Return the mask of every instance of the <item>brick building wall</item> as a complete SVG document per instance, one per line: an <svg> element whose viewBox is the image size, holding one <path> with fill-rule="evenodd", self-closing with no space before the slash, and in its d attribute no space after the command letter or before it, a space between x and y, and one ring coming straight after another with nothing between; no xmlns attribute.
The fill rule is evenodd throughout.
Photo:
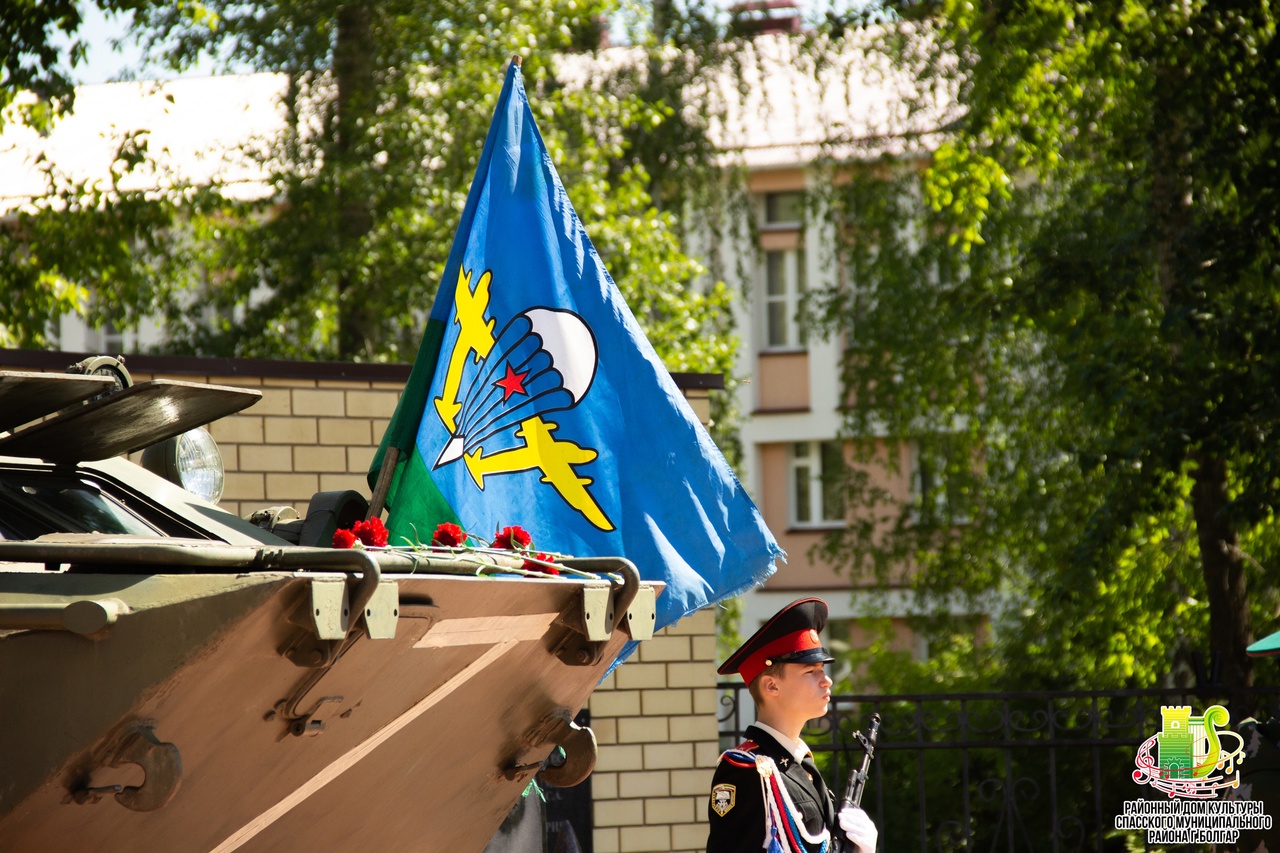
<svg viewBox="0 0 1280 853"><path fill-rule="evenodd" d="M591 722L601 749L592 781L595 805L594 853L647 853L651 851L704 851L707 837L706 800L719 751L716 711L716 624L712 608L697 612L641 644L636 655L606 678L590 700Z"/></svg>
<svg viewBox="0 0 1280 853"><path fill-rule="evenodd" d="M719 750L716 714L716 624L711 608L692 615L641 644L636 654L600 684L588 706L599 745L599 758L592 777L594 853L692 853L706 848L706 798ZM227 477L221 507L241 517L266 506L292 505L303 515L315 491L352 489L369 496L365 473L408 376L408 366L325 364L245 360L128 356L125 363L135 381L162 378L254 388L264 393L258 404L208 426L223 455ZM79 354L0 350L0 368L59 372L84 356ZM685 393L704 423L709 415L708 383L694 378L683 381Z"/></svg>
<svg viewBox="0 0 1280 853"><path fill-rule="evenodd" d="M241 516L266 505L293 505L303 517L314 492L351 489L370 495L365 474L395 407L404 382L370 381L338 381L296 378L248 377L210 377L209 382L261 389L264 398L245 411L211 424L209 428L223 453L228 478L220 506Z"/></svg>

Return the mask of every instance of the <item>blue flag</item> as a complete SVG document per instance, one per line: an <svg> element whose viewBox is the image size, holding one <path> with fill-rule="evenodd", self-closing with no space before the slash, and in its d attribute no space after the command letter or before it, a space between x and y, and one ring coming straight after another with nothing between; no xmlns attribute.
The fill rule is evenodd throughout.
<svg viewBox="0 0 1280 853"><path fill-rule="evenodd" d="M437 524L450 521L485 539L509 524L526 528L538 549L582 556L623 556L634 562L643 578L668 584L658 601L656 628L765 581L781 551L760 515L653 350L589 240L556 173L533 118L517 65L508 72L412 375L369 474L373 480L389 445L404 452L387 500L392 545L404 540L429 542Z"/></svg>

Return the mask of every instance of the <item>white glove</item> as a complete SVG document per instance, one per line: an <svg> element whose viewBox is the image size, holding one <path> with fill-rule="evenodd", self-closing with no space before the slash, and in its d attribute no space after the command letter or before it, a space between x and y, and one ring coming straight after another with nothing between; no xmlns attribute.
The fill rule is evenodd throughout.
<svg viewBox="0 0 1280 853"><path fill-rule="evenodd" d="M855 853L874 853L876 849L878 840L878 831L866 812L855 806L850 805L839 811L838 820L840 827L854 847Z"/></svg>

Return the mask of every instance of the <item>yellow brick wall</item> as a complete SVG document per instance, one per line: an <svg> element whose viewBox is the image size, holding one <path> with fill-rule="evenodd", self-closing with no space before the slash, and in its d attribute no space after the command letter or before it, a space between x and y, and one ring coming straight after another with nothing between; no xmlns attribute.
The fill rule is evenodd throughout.
<svg viewBox="0 0 1280 853"><path fill-rule="evenodd" d="M617 669L599 686L589 702L591 724L599 742L599 755L592 781L595 853L659 853L704 850L707 837L706 806L712 774L719 752L716 714L716 629L713 609L704 609L661 632L651 640L642 642L633 658Z"/></svg>
<svg viewBox="0 0 1280 853"><path fill-rule="evenodd" d="M235 475L228 460L228 480L222 503L228 510L244 515L264 505L293 504L303 516L314 492L350 489L369 495L365 472L398 400L402 383L337 381L263 378L263 401L246 411L213 424L210 429L220 446L233 448L236 458ZM224 384L237 384L238 377Z"/></svg>

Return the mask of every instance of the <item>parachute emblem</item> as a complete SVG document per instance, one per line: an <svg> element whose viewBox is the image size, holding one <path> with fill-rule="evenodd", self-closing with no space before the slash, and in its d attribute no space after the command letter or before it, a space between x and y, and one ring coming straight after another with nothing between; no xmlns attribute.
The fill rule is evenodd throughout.
<svg viewBox="0 0 1280 853"><path fill-rule="evenodd" d="M460 330L449 357L441 396L434 399L436 413L451 436L433 465L434 470L461 460L478 488L483 490L486 477L538 470L543 482L553 487L562 498L596 528L609 532L615 527L588 490L594 479L579 475L577 468L598 458L597 450L554 436L559 424L545 416L577 407L591 388L598 363L598 350L593 333L580 316L567 310L533 306L511 319L498 335L492 334L497 323L487 316L491 273L485 270L471 290L472 270L460 270L453 317ZM486 444L498 443L502 449L486 453ZM468 359L477 366L468 375Z"/></svg>

